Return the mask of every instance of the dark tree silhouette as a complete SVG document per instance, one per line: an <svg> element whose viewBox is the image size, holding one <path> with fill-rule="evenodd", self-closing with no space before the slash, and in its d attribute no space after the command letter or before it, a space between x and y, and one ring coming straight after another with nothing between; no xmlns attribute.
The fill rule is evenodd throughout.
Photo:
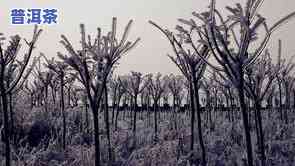
<svg viewBox="0 0 295 166"><path fill-rule="evenodd" d="M49 60L44 56L46 60L47 64L46 65L47 67L58 75L60 83L60 93L61 99L60 104L63 122L63 127L62 142L62 146L65 151L66 145L66 133L67 127L65 111L64 93L64 87L67 82L65 80L65 76L66 78L67 70L66 72L68 65L65 63L60 61L56 61L53 57L51 60ZM60 56L62 56L61 54Z"/></svg>
<svg viewBox="0 0 295 166"><path fill-rule="evenodd" d="M158 73L154 76L154 78L152 74L148 74L147 77L147 87L150 92L151 95L153 100L154 108L154 129L155 141L159 140L158 139L158 113L159 101L164 91L166 86L167 86L166 82L164 81L161 74L159 73Z"/></svg>
<svg viewBox="0 0 295 166"><path fill-rule="evenodd" d="M125 77L127 82L121 84L125 90L133 99L134 104L133 107L133 128L134 144L136 147L136 123L138 108L137 99L138 101L138 96L144 89L146 85L146 84L144 81L144 77L141 72L136 72L132 71L130 76Z"/></svg>
<svg viewBox="0 0 295 166"><path fill-rule="evenodd" d="M31 71L33 67L36 62L35 59L32 66L28 68L29 61L33 52L36 43L42 31L42 30L35 26L32 38L29 42L25 40L28 47L28 51L24 54L24 58L21 60L17 59L20 48L21 37L17 35L11 37L10 43L5 50L2 48L2 44L0 40L0 65L1 69L0 76L0 87L2 107L4 119L4 131L5 153L5 160L6 166L10 166L11 155L10 142L10 134L8 118L8 101L7 96L16 89L24 83ZM5 78L7 77L8 71L12 69L10 68L14 68L16 74L13 80L9 80L10 84L6 84Z"/></svg>
<svg viewBox="0 0 295 166"><path fill-rule="evenodd" d="M202 165L206 166L206 158L205 147L203 142L202 129L201 115L199 99L199 93L200 81L205 71L207 65L204 61L209 55L209 51L208 46L201 43L196 44L192 42L192 31L188 31L179 25L175 27L178 31L178 35L176 36L171 32L162 28L154 22L150 21L150 23L160 30L167 38L172 46L174 52L176 57L168 55L169 57L175 64L179 69L188 81L189 89L191 113L191 142L190 149L194 151L194 135L195 113L195 108L197 108L197 119L198 127L199 143L202 150ZM193 51L192 51L186 47L190 47Z"/></svg>
<svg viewBox="0 0 295 166"><path fill-rule="evenodd" d="M258 14L257 15L258 10L262 5L264 1L262 0L247 0L244 8L239 2L236 6L232 7L227 6L226 9L231 13L225 18L216 8L216 0L211 0L209 10L200 14L195 12L192 13L197 19L201 21L201 27L192 19L188 21L183 19L179 20L183 23L190 26L191 30L198 34L200 41L210 48L210 50L214 58L221 67L219 67L208 62L208 60L200 56L210 67L219 72L225 72L228 78L233 84L238 91L242 114L247 151L248 162L248 166L253 166L253 156L250 132L248 116L247 115L247 106L245 102L244 89L244 74L246 69L261 55L273 32L279 27L291 18L295 16L295 12L292 13L281 19L269 28L264 17ZM258 37L258 29L262 28L266 31L261 43L256 43L253 41ZM254 42L258 47L250 54L250 48Z"/></svg>
<svg viewBox="0 0 295 166"><path fill-rule="evenodd" d="M111 32L104 36L101 35L101 30L99 27L97 30L98 32L93 43L89 34L87 42L86 39L85 28L83 24L80 25L81 31L81 42L82 48L76 52L72 45L66 37L63 34L61 43L65 47L69 54L69 56L65 55L60 57L73 69L77 72L79 76L77 78L83 85L87 94L87 98L88 98L93 115L94 134L95 144L95 166L100 166L100 149L99 147L100 143L99 136L98 115L98 111L108 77L113 68L121 57L134 47L138 43L140 39L138 39L134 42L126 41L131 25L133 21L131 19L126 27L121 40L119 42L116 37L116 33L117 19L113 18L112 28Z"/></svg>

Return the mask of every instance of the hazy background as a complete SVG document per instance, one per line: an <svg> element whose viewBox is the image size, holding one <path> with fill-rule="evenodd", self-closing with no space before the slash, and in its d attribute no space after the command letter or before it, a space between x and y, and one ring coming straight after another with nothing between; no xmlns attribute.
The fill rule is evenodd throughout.
<svg viewBox="0 0 295 166"><path fill-rule="evenodd" d="M166 39L153 27L148 22L150 19L172 30L178 22L177 18L191 18L192 11L204 11L208 6L210 0L103 0L71 0L0 0L0 32L4 33L7 37L17 33L24 37L31 37L33 25L11 25L10 10L13 8L58 8L58 24L50 26L46 25L40 26L45 30L37 44L37 48L34 53L36 57L41 51L48 57L56 56L57 51L66 52L59 42L61 33L66 35L76 48L80 48L79 42L80 40L80 32L79 24L83 22L86 26L86 32L94 35L98 26L102 28L103 32L108 32L111 27L112 17L118 17L118 32L122 32L129 19L133 19L134 23L129 38L130 40L134 40L140 36L142 40L139 45L120 61L121 65L117 70L119 74L125 74L132 70L148 73L161 72L165 74L173 73L179 73L175 65L170 62L166 55L168 53L172 53L172 49ZM283 41L283 56L288 57L295 54L294 42L295 22L295 18L287 24L276 31L268 46L272 51L274 59L277 55L277 44L280 37ZM270 26L275 21L295 10L295 0L265 0L264 6L261 8L260 13L267 18ZM218 8L224 8L225 5L233 4L239 2L244 3L246 0L217 0Z"/></svg>

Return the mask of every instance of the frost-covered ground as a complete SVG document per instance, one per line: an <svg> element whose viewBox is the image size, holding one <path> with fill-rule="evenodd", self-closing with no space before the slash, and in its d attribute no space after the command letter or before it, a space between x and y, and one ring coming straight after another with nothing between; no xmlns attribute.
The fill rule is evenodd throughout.
<svg viewBox="0 0 295 166"><path fill-rule="evenodd" d="M52 110L47 113L40 109L36 108L32 110L26 109L16 109L15 117L17 117L15 131L20 138L16 141L20 146L13 145L12 151L13 165L18 166L58 166L62 165L73 166L87 166L93 165L94 159L94 149L92 136L92 132L88 133L84 130L85 122L85 110L81 107L76 108L67 110L67 121L68 125L67 136L67 147L64 152L61 147L61 131L62 121L59 115ZM190 136L190 117L182 112L177 115L177 122L174 121L170 113L159 113L159 134L157 142L154 139L154 134L153 113L148 120L146 113L138 114L136 139L134 138L131 127L131 120L130 113L126 112L124 120L122 112L118 121L118 129L116 132L111 124L111 140L115 163L114 165L139 166L181 166L198 165L201 159L201 153L198 143L197 131L195 131L196 138L194 152L189 152ZM243 128L242 121L238 119L231 123L227 118L225 113L212 114L213 119L211 124L206 122L203 115L203 133L207 155L208 166L242 166L246 156L246 152L245 143L243 137ZM263 118L267 161L267 165L282 166L295 166L295 117L292 111L289 112L289 123L285 124L280 120L278 112L275 110L269 114L264 111ZM107 140L105 133L103 117L100 117L101 139L101 152L102 160L106 165L108 159ZM259 155L256 143L257 143L254 122L252 125L252 136L256 165L259 165ZM4 143L0 142L1 146L0 151L0 157L1 165L4 165ZM45 138L41 139L50 129L54 129L56 137ZM40 137L40 144L36 146L28 145L38 142ZM90 111L88 116L91 117Z"/></svg>

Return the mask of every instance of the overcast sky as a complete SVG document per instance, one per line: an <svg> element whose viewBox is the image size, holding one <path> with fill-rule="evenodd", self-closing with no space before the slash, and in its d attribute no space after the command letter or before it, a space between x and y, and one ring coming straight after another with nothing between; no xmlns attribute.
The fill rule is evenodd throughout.
<svg viewBox="0 0 295 166"><path fill-rule="evenodd" d="M33 27L32 25L27 25L21 26L11 25L10 10L13 8L58 8L58 24L53 26L43 25L44 32L37 44L37 48L34 53L36 57L41 51L48 57L56 56L56 51L66 52L59 42L61 33L66 35L77 48L81 48L78 44L80 39L79 24L83 22L86 26L86 32L95 34L97 26L102 28L104 32L109 31L111 27L112 17L118 17L118 31L122 32L129 19L133 19L134 23L130 34L129 39L134 40L138 37L142 39L139 45L120 61L120 67L117 69L121 75L127 73L131 70L139 71L145 73L150 73L161 72L167 74L172 73L178 73L176 66L170 62L166 55L168 53L172 53L172 49L166 39L148 23L150 19L172 30L177 23L177 18L191 18L192 11L205 11L209 3L209 0L103 0L74 0L62 0L0 0L0 32L4 33L7 37L17 33L24 37L30 37ZM283 41L283 55L287 57L295 54L295 50L294 46L295 40L294 36L295 28L295 19L279 29L274 35L268 45L271 49L274 57L277 57L277 44L280 37ZM270 26L275 21L295 10L295 0L265 0L264 6L261 8L260 13L267 18ZM246 0L217 0L218 8L224 8L225 5L231 5L238 2L244 3Z"/></svg>

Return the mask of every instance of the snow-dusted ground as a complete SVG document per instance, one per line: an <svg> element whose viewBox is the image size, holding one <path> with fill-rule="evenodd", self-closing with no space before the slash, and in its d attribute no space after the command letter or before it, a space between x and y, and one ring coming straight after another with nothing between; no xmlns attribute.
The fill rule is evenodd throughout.
<svg viewBox="0 0 295 166"><path fill-rule="evenodd" d="M111 141L113 149L114 158L116 162L115 165L138 166L188 166L193 164L198 165L201 159L201 153L198 143L197 130L195 130L195 151L189 151L190 137L190 120L188 115L182 113L177 115L177 128L170 113L160 113L159 124L159 133L157 142L154 139L154 132L153 115L152 113L149 121L145 112L143 115L138 114L136 138L133 136L130 115L126 112L125 119L121 113L118 123L118 129L116 132L111 124ZM38 147L30 147L26 139L30 130L37 122L41 124L41 130L47 126L54 127L60 130L61 120L58 116L51 116L39 109L35 109L29 113L25 110L19 110L16 113L18 123L17 128L24 130L23 145L18 148L12 146L13 165L44 166L66 165L73 166L87 166L93 165L94 157L94 149L93 145L87 145L87 142L92 143L92 135L85 132L81 127L81 120L85 121L84 111L83 108L67 109L67 121L69 127L67 133L67 148L63 152L61 148L61 140L51 138L48 147L45 146L45 139ZM241 119L231 122L226 118L225 113L217 113L213 118L212 124L207 123L203 123L203 133L207 155L208 166L242 166L246 156L246 152L245 143L243 137L243 128ZM270 113L263 113L263 119L267 161L267 165L282 166L295 166L295 118L294 113L290 111L288 124L284 124L280 119L277 110ZM108 159L107 144L102 116L100 122L101 134L101 151L102 161L106 164ZM259 165L259 155L256 143L255 127L253 123L251 133L256 165ZM0 141L0 160L4 165L4 145ZM56 138L60 138L60 133L58 133Z"/></svg>

